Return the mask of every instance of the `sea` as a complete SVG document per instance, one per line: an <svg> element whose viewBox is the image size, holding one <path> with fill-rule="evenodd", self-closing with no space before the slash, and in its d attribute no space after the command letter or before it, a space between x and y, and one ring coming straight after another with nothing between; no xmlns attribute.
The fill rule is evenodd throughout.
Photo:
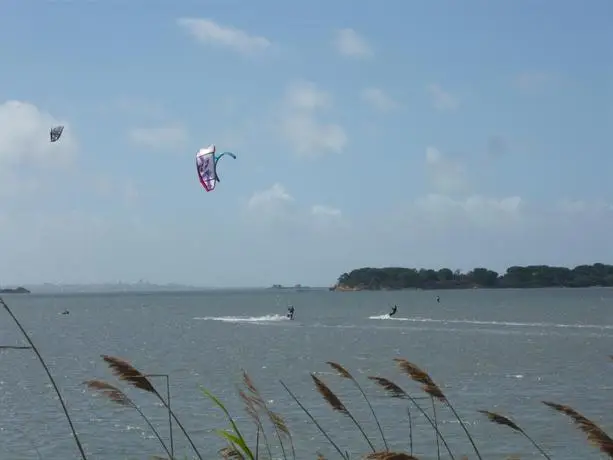
<svg viewBox="0 0 613 460"><path fill-rule="evenodd" d="M513 456L526 460L544 458L525 437L507 427L491 423L479 410L496 411L514 420L553 459L568 460L604 458L566 416L543 404L543 400L570 406L612 434L613 344L613 289L568 289L359 292L252 290L211 290L207 291L7 295L3 297L36 344L59 388L89 459L148 459L155 455L164 456L162 445L137 410L119 405L86 387L85 380L100 379L122 388L149 420L164 442L170 445L168 412L155 395L132 387L115 377L101 355L109 355L125 359L149 378L164 399L170 391L170 405L204 459L219 458L218 450L226 446L218 431L231 428L223 412L203 393L204 388L224 403L246 439L255 446L257 432L238 394L245 370L271 409L282 416L291 432L297 459L341 458L304 409L342 450L356 460L373 451L350 417L331 408L316 390L312 374L328 385L361 426L376 450L384 450L384 442L370 409L356 385L338 376L326 362L338 362L351 372L370 401L391 451L412 452L419 459L451 458L424 417L408 400L389 398L368 376L388 377L414 397L425 397L419 385L400 372L393 358L404 358L426 370L441 388L472 437L483 459L502 459ZM33 351L28 349L0 349L0 460L81 459L58 399ZM437 402L434 407L439 430L456 458L479 458L450 408ZM27 345L8 313L0 311L0 346ZM197 458L180 429L173 423L173 448L177 458ZM265 423L265 434L275 458L284 458L273 429ZM415 400L430 417L434 417L431 399ZM295 307L295 320L288 320L284 315L290 303ZM263 458L267 458L263 435L258 436ZM387 315L394 304L399 306L395 318ZM291 447L286 441L285 449L291 459Z"/></svg>

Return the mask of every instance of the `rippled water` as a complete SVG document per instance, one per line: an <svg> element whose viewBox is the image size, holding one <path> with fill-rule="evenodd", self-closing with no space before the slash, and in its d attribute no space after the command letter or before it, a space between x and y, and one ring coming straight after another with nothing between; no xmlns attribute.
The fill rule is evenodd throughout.
<svg viewBox="0 0 613 460"><path fill-rule="evenodd" d="M347 418L331 411L314 390L308 372L319 372L366 428L374 444L382 444L368 408L350 382L339 380L324 363L331 359L348 367L365 387L392 448L406 451L410 442L405 403L385 397L365 377L369 375L387 376L419 396L419 389L395 369L392 358L402 356L427 369L449 397L474 436L484 459L501 459L514 454L524 459L539 458L529 443L517 434L488 422L476 409L490 409L511 416L557 460L600 459L598 451L585 442L585 437L562 416L541 404L542 399L569 404L613 433L613 416L610 409L613 368L613 289L527 290L356 293L245 291L84 295L36 295L4 297L40 348L60 386L90 459L144 459L164 452L137 413L95 396L81 384L86 379L99 378L118 383L99 356L106 353L126 358L143 372L171 374L172 405L206 459L216 457L216 451L224 445L211 430L227 425L221 414L198 390L202 384L220 397L239 418L245 431L252 433L235 392L244 367L250 374L274 409L283 414L293 432L298 459L314 458L317 450L335 459L334 451L278 382L281 378L339 443L356 454L368 453L368 446ZM0 459L79 459L67 424L40 365L29 350L1 350ZM441 430L454 452L477 458L449 410L439 406L436 413L442 424ZM167 414L151 395L129 388L125 390L150 417L166 440L168 436ZM434 435L414 409L414 453L421 459L436 459ZM0 323L0 345L23 345L23 341L6 313ZM174 442L177 453L191 455L188 445L175 425ZM297 307L294 322L283 318L287 302ZM400 306L395 318L385 316L393 302ZM164 394L163 378L154 380ZM59 314L67 308L71 315Z"/></svg>

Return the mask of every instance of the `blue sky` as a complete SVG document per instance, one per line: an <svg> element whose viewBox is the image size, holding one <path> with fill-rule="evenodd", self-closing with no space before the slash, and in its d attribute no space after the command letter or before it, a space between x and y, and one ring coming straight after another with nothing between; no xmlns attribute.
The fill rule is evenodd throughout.
<svg viewBox="0 0 613 460"><path fill-rule="evenodd" d="M145 281L187 283L208 286L255 286L275 283L332 284L341 272L362 266L397 265L469 269L481 265L502 271L512 264L540 263L570 265L600 261L613 263L612 150L611 140L613 92L611 2L492 2L478 1L388 2L384 9L372 2L190 1L51 1L32 4L18 0L0 2L0 283ZM226 157L219 164L221 183L207 194L196 179L195 153L209 143L236 153L237 161ZM48 129L57 122L67 126L57 144L48 143Z"/></svg>

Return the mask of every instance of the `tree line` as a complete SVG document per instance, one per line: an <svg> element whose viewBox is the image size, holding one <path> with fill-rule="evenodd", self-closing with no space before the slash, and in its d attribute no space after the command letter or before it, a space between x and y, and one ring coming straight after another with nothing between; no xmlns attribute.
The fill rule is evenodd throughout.
<svg viewBox="0 0 613 460"><path fill-rule="evenodd" d="M448 268L435 269L391 267L378 268L366 267L353 270L348 273L343 273L337 280L336 289L358 289L362 290L403 289L411 288L428 289L492 288L521 288L613 286L613 266L600 263L596 263L592 265L579 265L573 268L542 265L514 266L507 268L506 273L500 274L493 270L481 267L473 269L465 273L458 270L453 271Z"/></svg>

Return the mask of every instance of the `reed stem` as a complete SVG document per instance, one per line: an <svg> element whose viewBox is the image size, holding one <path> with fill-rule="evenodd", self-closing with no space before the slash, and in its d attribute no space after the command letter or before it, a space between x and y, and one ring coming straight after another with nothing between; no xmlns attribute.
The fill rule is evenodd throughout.
<svg viewBox="0 0 613 460"><path fill-rule="evenodd" d="M86 454L78 436L61 393L45 361L35 345L19 321L2 298L0 296L0 303L5 310L11 317L31 347L45 371L57 395L66 418L68 422L74 439L82 459L87 460Z"/></svg>

